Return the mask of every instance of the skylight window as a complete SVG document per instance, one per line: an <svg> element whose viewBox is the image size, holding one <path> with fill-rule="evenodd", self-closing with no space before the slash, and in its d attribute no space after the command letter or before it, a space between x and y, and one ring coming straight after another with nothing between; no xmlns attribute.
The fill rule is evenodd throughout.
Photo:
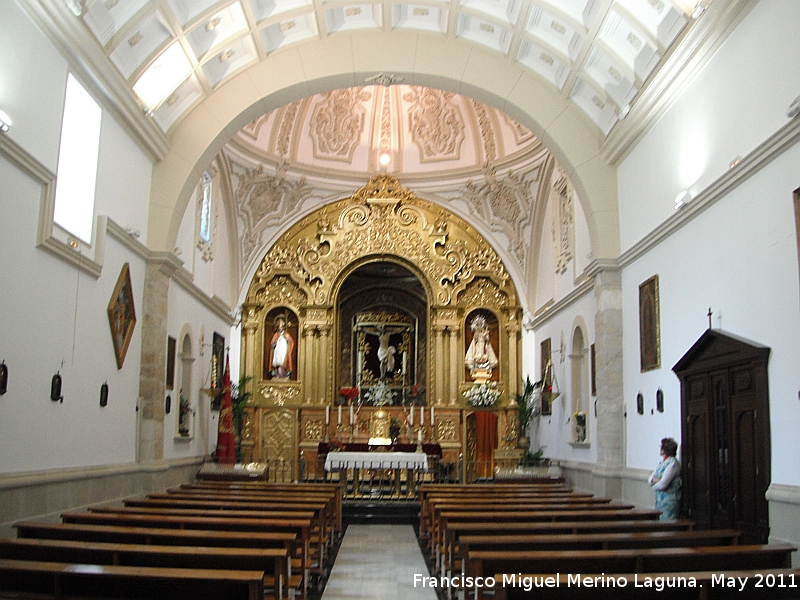
<svg viewBox="0 0 800 600"><path fill-rule="evenodd" d="M162 54L156 60L142 75L133 87L133 90L147 108L156 109L191 73L192 67L190 62L179 43L175 42Z"/></svg>
<svg viewBox="0 0 800 600"><path fill-rule="evenodd" d="M55 197L54 222L87 244L91 244L100 134L102 109L70 73L67 82L64 112L62 124Z"/></svg>

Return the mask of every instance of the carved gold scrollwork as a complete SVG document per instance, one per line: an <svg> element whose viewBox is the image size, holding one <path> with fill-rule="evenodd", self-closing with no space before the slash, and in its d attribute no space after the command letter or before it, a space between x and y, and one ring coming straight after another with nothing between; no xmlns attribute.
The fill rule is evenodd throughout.
<svg viewBox="0 0 800 600"><path fill-rule="evenodd" d="M267 253L257 271L248 298L252 301L260 291L264 302L269 299L266 282L279 275L288 275L307 296L307 302L316 305L332 304L332 286L342 272L350 265L366 256L377 254L398 256L417 266L433 288L437 304L446 306L452 302L455 293L465 288L474 277L489 277L510 298L516 298L509 276L499 257L471 226L427 202L418 199L395 178L384 174L372 178L369 183L346 200L330 205L298 223Z"/></svg>
<svg viewBox="0 0 800 600"><path fill-rule="evenodd" d="M447 442L458 441L458 425L455 417L439 417L439 418L436 424L437 432L437 440L440 442Z"/></svg>
<svg viewBox="0 0 800 600"><path fill-rule="evenodd" d="M301 390L300 385L272 385L266 384L259 387L258 394L266 401L267 405L279 406L283 406L290 402L300 394Z"/></svg>
<svg viewBox="0 0 800 600"><path fill-rule="evenodd" d="M319 419L310 418L305 421L303 431L303 440L305 441L309 440L313 441L322 440L324 433L324 426L323 421Z"/></svg>

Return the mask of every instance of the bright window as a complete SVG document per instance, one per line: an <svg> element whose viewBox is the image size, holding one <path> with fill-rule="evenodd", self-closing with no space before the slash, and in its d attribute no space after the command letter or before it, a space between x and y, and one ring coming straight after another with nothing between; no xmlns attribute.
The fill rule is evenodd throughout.
<svg viewBox="0 0 800 600"><path fill-rule="evenodd" d="M203 178L202 191L202 198L200 210L199 231L200 238L207 243L211 243L211 221L212 199L212 178L206 173Z"/></svg>
<svg viewBox="0 0 800 600"><path fill-rule="evenodd" d="M54 222L86 243L91 244L101 121L102 111L100 107L74 77L70 74L67 81L66 96L62 125L55 196Z"/></svg>

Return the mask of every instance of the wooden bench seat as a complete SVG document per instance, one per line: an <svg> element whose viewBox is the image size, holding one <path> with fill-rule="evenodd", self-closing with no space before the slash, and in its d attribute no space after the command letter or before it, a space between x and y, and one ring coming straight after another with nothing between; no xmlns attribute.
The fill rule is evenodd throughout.
<svg viewBox="0 0 800 600"><path fill-rule="evenodd" d="M310 584L311 565L310 552L311 529L312 525L311 519L285 518L240 518L225 516L195 516L111 513L79 511L61 513L62 522L102 525L117 525L159 527L173 529L202 529L236 531L287 531L296 533L302 548L302 570L303 580L302 589L305 597Z"/></svg>
<svg viewBox="0 0 800 600"><path fill-rule="evenodd" d="M485 551L502 550L517 551L540 550L598 550L650 548L715 546L734 545L738 543L740 531L731 529L684 531L650 531L544 535L461 535L451 555L446 553L442 569L442 573L461 572L461 557L468 555L470 551Z"/></svg>
<svg viewBox="0 0 800 600"><path fill-rule="evenodd" d="M290 584L291 570L288 551L284 548L239 548L184 546L168 546L61 540L21 539L0 539L0 558L48 562L63 562L98 565L113 565L194 569L214 569L260 571L265 572L264 585L274 591L273 597L280 599L287 598ZM301 582L297 576L295 585Z"/></svg>
<svg viewBox="0 0 800 600"><path fill-rule="evenodd" d="M479 535L491 533L496 536L509 535L564 535L667 531L665 532L692 531L695 523L690 520L680 520L672 521L650 520L616 521L607 521L563 521L559 522L523 521L462 522L458 521L449 521L445 533L445 539L440 557L441 565L451 564L460 553L457 547L463 535Z"/></svg>
<svg viewBox="0 0 800 600"><path fill-rule="evenodd" d="M510 574L523 572L538 573L593 574L668 572L700 570L709 571L785 568L791 568L791 555L797 548L784 544L763 545L709 546L693 548L665 548L569 551L470 551L465 559L464 572L470 577L489 577L501 572ZM478 588L478 599L483 597L483 590Z"/></svg>
<svg viewBox="0 0 800 600"><path fill-rule="evenodd" d="M691 571L638 574L613 574L613 584L607 581L605 586L576 584L574 578L564 574L556 575L537 575L521 573L513 580L509 579L506 585L502 585L502 574L497 574L497 584L494 589L494 600L530 600L534 598L545 600L651 600L655 597L659 600L780 600L800 598L800 569L768 569L762 570ZM522 584L526 579L532 589L526 590ZM550 579L551 588L545 584L545 579ZM534 576L539 585L533 587Z"/></svg>
<svg viewBox="0 0 800 600"><path fill-rule="evenodd" d="M263 596L263 571L231 570L178 569L170 568L86 565L61 562L48 562L0 559L0 594L25 594L27 598L34 594L39 598L62 598L69 597L113 599L188 600L261 600Z"/></svg>

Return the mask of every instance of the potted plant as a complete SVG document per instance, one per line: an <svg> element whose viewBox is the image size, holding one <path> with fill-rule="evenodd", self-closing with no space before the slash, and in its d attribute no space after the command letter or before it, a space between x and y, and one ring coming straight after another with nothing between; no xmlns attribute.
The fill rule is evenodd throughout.
<svg viewBox="0 0 800 600"><path fill-rule="evenodd" d="M530 446L530 439L528 435L528 429L531 418L540 416L540 398L542 385L541 381L532 384L529 377L523 383L522 394L518 393L515 397L518 415L519 427L519 432L518 447L527 451Z"/></svg>

